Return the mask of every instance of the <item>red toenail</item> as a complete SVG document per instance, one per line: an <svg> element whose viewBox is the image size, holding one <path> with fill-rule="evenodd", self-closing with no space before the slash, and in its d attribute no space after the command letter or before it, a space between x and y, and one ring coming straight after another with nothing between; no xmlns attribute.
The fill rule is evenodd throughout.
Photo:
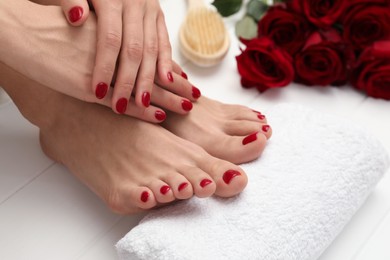
<svg viewBox="0 0 390 260"><path fill-rule="evenodd" d="M199 89L193 86L192 87L192 96L196 99L198 99L201 95L201 93Z"/></svg>
<svg viewBox="0 0 390 260"><path fill-rule="evenodd" d="M264 115L260 114L259 113L258 117L260 120L264 120L266 117Z"/></svg>
<svg viewBox="0 0 390 260"><path fill-rule="evenodd" d="M200 186L203 188L211 183L212 183L212 181L208 179L204 179L200 182Z"/></svg>
<svg viewBox="0 0 390 260"><path fill-rule="evenodd" d="M258 132L254 133L250 135L249 135L243 139L242 144L245 145L252 142L257 140L257 133Z"/></svg>
<svg viewBox="0 0 390 260"><path fill-rule="evenodd" d="M141 201L145 203L147 202L149 197L149 193L147 191L143 191L145 192L142 192L141 197Z"/></svg>
<svg viewBox="0 0 390 260"><path fill-rule="evenodd" d="M223 176L223 179L226 184L229 184L234 177L242 175L241 174L241 173L237 171L233 170L229 170L225 172Z"/></svg>
<svg viewBox="0 0 390 260"><path fill-rule="evenodd" d="M188 78L187 74L183 71L182 70L181 75L182 77L187 80Z"/></svg>
<svg viewBox="0 0 390 260"><path fill-rule="evenodd" d="M183 109L183 110L188 111L192 110L193 106L191 102L187 100L182 100L181 104Z"/></svg>
<svg viewBox="0 0 390 260"><path fill-rule="evenodd" d="M261 114L261 112L255 110L251 110L254 112L258 114Z"/></svg>
<svg viewBox="0 0 390 260"><path fill-rule="evenodd" d="M165 185L160 188L160 192L164 195L170 190L170 187L167 185Z"/></svg>
<svg viewBox="0 0 390 260"><path fill-rule="evenodd" d="M95 94L98 99L102 99L106 96L108 89L108 85L106 83L102 82L101 82L99 83L98 83L96 87Z"/></svg>
<svg viewBox="0 0 390 260"><path fill-rule="evenodd" d="M155 112L155 118L160 121L164 121L166 118L166 113L163 111L159 111L159 110Z"/></svg>
<svg viewBox="0 0 390 260"><path fill-rule="evenodd" d="M184 182L180 184L178 188L178 190L179 192L184 189L188 186L188 183L186 182Z"/></svg>
<svg viewBox="0 0 390 260"><path fill-rule="evenodd" d="M167 77L170 82L174 82L173 76L171 72L168 72L167 75Z"/></svg>
<svg viewBox="0 0 390 260"><path fill-rule="evenodd" d="M144 92L142 95L142 102L145 107L149 107L150 103L150 97L151 99L150 94L149 92Z"/></svg>
<svg viewBox="0 0 390 260"><path fill-rule="evenodd" d="M262 129L264 132L268 132L270 128L270 126L268 125L264 125L263 124Z"/></svg>
<svg viewBox="0 0 390 260"><path fill-rule="evenodd" d="M117 101L116 106L117 112L121 114L124 114L127 108L128 100L125 98L121 98Z"/></svg>
<svg viewBox="0 0 390 260"><path fill-rule="evenodd" d="M83 14L83 8L79 6L78 6L71 8L69 12L68 11L68 16L71 23L74 23L78 21L82 18Z"/></svg>

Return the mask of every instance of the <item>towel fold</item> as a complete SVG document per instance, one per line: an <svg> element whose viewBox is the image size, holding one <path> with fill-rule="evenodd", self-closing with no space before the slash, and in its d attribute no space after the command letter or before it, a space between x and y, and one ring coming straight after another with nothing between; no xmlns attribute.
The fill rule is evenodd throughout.
<svg viewBox="0 0 390 260"><path fill-rule="evenodd" d="M295 105L286 104L277 106L267 113L267 117L273 128L273 134L262 156L256 161L241 166L249 176L248 186L239 196L228 199L214 197L203 199L194 198L151 212L133 229L117 243L116 247L120 259L145 259L194 260L281 259L316 259L340 232L367 197L388 167L389 159L386 151L378 142L365 132L336 118Z"/></svg>

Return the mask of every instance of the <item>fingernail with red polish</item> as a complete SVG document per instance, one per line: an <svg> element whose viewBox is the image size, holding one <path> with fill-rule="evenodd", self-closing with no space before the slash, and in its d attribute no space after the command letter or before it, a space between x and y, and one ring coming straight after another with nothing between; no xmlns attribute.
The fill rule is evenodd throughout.
<svg viewBox="0 0 390 260"><path fill-rule="evenodd" d="M150 103L150 93L148 92L144 92L142 95L142 102L145 107L149 107Z"/></svg>
<svg viewBox="0 0 390 260"><path fill-rule="evenodd" d="M155 112L155 118L160 121L164 121L166 118L166 113L163 111L159 111L159 110Z"/></svg>
<svg viewBox="0 0 390 260"><path fill-rule="evenodd" d="M182 70L181 75L182 77L187 80L188 78L187 74L183 71Z"/></svg>
<svg viewBox="0 0 390 260"><path fill-rule="evenodd" d="M201 93L199 89L193 86L192 87L192 96L196 99L198 99L201 95Z"/></svg>
<svg viewBox="0 0 390 260"><path fill-rule="evenodd" d="M268 125L264 125L263 124L262 129L264 132L268 132L270 128L270 126Z"/></svg>
<svg viewBox="0 0 390 260"><path fill-rule="evenodd" d="M208 179L204 179L200 182L200 186L203 188L211 183L212 183L212 181Z"/></svg>
<svg viewBox="0 0 390 260"><path fill-rule="evenodd" d="M168 72L167 75L167 77L170 82L174 82L173 76L171 72Z"/></svg>
<svg viewBox="0 0 390 260"><path fill-rule="evenodd" d="M116 105L116 109L118 113L123 114L124 114L127 108L128 100L125 98L121 98L117 101Z"/></svg>
<svg viewBox="0 0 390 260"><path fill-rule="evenodd" d="M143 191L145 192L142 192L141 197L141 201L145 203L147 202L149 197L149 193L147 191Z"/></svg>
<svg viewBox="0 0 390 260"><path fill-rule="evenodd" d="M161 187L160 190L161 194L165 195L168 191L169 193L170 187L167 185L165 185Z"/></svg>
<svg viewBox="0 0 390 260"><path fill-rule="evenodd" d="M182 100L182 103L181 103L183 110L188 111L192 110L193 106L191 102L187 100Z"/></svg>
<svg viewBox="0 0 390 260"><path fill-rule="evenodd" d="M260 120L264 120L266 117L264 115L260 114L259 113L258 117Z"/></svg>
<svg viewBox="0 0 390 260"><path fill-rule="evenodd" d="M255 110L251 110L254 112L258 114L261 114L261 112Z"/></svg>
<svg viewBox="0 0 390 260"><path fill-rule="evenodd" d="M233 170L229 170L225 172L223 176L223 179L226 184L230 184L231 180L237 176L240 176L241 174L240 172Z"/></svg>
<svg viewBox="0 0 390 260"><path fill-rule="evenodd" d="M106 83L102 82L101 82L97 84L95 92L95 96L99 99L103 99L106 95L108 90L108 85Z"/></svg>
<svg viewBox="0 0 390 260"><path fill-rule="evenodd" d="M188 183L186 182L184 182L180 184L178 188L178 190L179 192L184 189L188 186Z"/></svg>
<svg viewBox="0 0 390 260"><path fill-rule="evenodd" d="M254 142L256 139L257 141L257 133L258 132L254 133L250 135L249 135L243 139L242 144L245 145L249 143Z"/></svg>
<svg viewBox="0 0 390 260"><path fill-rule="evenodd" d="M78 21L82 18L83 12L83 8L79 6L76 6L69 10L68 15L69 19L71 23L74 23Z"/></svg>

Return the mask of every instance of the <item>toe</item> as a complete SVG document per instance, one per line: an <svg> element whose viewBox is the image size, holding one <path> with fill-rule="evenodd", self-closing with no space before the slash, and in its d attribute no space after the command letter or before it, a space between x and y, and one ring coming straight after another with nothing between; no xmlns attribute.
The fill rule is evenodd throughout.
<svg viewBox="0 0 390 260"><path fill-rule="evenodd" d="M228 120L224 125L223 130L227 135L236 136L245 136L251 133L257 132L261 131L262 124L260 122L256 122L247 120Z"/></svg>
<svg viewBox="0 0 390 260"><path fill-rule="evenodd" d="M183 176L191 183L193 191L196 196L201 198L208 197L214 194L216 187L215 183L212 178L212 177L202 170L198 168L194 167L187 167L181 171ZM188 187L184 188L187 189Z"/></svg>
<svg viewBox="0 0 390 260"><path fill-rule="evenodd" d="M176 199L187 199L193 196L193 189L191 184L183 175L179 174L172 174L167 176L167 178L163 179L172 189L172 191Z"/></svg>
<svg viewBox="0 0 390 260"><path fill-rule="evenodd" d="M261 131L265 136L268 140L272 135L272 127L271 129L270 125L266 124L263 124L261 127Z"/></svg>
<svg viewBox="0 0 390 260"><path fill-rule="evenodd" d="M155 198L158 203L167 203L173 201L175 198L174 194L171 187L166 182L156 179L157 180L152 181L148 186L152 191L155 197Z"/></svg>

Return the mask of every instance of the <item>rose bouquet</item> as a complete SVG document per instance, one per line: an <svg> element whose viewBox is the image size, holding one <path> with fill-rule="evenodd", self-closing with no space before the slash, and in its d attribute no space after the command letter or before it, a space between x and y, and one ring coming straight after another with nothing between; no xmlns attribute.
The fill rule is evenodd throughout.
<svg viewBox="0 0 390 260"><path fill-rule="evenodd" d="M370 96L390 100L390 0L294 0L279 1L271 6L266 5L262 0L252 0L248 2L246 16L236 24L236 32L242 43L246 46L236 58L242 86L247 88L255 87L261 92L271 88L286 86L293 81L307 85L326 86L330 85L339 86L348 83ZM242 5L242 0L215 0L214 4L223 16L230 15L238 10L237 6Z"/></svg>

